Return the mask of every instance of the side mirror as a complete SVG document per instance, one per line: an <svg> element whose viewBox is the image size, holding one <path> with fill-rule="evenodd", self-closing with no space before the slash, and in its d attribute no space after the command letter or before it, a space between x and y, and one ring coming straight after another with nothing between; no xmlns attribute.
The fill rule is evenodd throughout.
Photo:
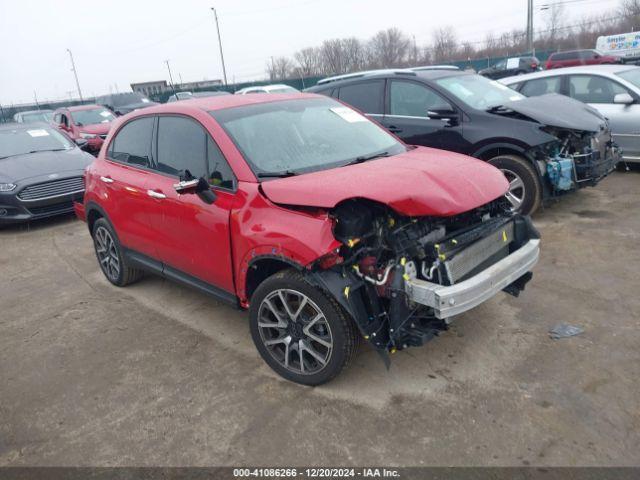
<svg viewBox="0 0 640 480"><path fill-rule="evenodd" d="M614 103L617 104L629 105L634 103L634 99L633 98L630 94L626 93L619 93L621 94L616 94L614 97Z"/></svg>
<svg viewBox="0 0 640 480"><path fill-rule="evenodd" d="M174 188L179 195L188 194L197 194L202 201L210 205L217 199L217 195L212 191L208 182L203 176L198 179L183 180L175 184L174 183Z"/></svg>
<svg viewBox="0 0 640 480"><path fill-rule="evenodd" d="M56 126L59 126L57 127L63 130L68 130L68 129L67 125L63 123L60 123Z"/></svg>

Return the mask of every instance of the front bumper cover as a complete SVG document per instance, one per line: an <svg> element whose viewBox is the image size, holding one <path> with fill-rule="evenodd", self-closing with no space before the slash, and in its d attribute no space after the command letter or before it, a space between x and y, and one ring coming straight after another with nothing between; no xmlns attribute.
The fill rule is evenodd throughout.
<svg viewBox="0 0 640 480"><path fill-rule="evenodd" d="M409 299L414 302L432 308L436 317L442 319L463 313L484 302L528 273L538 261L540 252L539 239L531 239L516 251L472 277L449 287L415 278L411 278L405 282L405 290Z"/></svg>

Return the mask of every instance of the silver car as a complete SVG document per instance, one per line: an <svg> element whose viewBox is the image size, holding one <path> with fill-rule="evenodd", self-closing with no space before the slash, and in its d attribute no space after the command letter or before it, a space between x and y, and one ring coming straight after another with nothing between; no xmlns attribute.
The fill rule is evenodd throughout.
<svg viewBox="0 0 640 480"><path fill-rule="evenodd" d="M640 163L640 67L625 65L593 65L549 70L505 78L499 81L527 96L535 96L551 93L563 94L586 103L595 108L608 119L614 139L622 150L623 161Z"/></svg>

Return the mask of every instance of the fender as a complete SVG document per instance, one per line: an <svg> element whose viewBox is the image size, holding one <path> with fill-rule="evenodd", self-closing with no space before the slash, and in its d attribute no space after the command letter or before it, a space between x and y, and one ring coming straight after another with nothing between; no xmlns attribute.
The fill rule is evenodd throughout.
<svg viewBox="0 0 640 480"><path fill-rule="evenodd" d="M527 153L531 148L527 146L526 148L520 145L513 143L501 141L487 144L480 147L473 153L470 155L476 158L481 158L482 155L490 150L503 148L518 152L521 156L529 161L533 167L543 188L546 192L547 188L546 183L544 180L544 172L541 172L537 162Z"/></svg>
<svg viewBox="0 0 640 480"><path fill-rule="evenodd" d="M115 230L113 223L102 207L95 202L90 201L85 204L85 220L89 229L91 235L91 225L89 221L90 216L92 211L96 211L110 223Z"/></svg>

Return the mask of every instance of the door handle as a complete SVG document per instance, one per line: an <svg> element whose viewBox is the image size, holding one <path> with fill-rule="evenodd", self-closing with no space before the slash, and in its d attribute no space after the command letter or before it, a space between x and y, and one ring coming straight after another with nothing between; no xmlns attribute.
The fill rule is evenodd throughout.
<svg viewBox="0 0 640 480"><path fill-rule="evenodd" d="M114 183L114 180L112 178L104 176L101 176L100 179L102 182L107 183Z"/></svg>
<svg viewBox="0 0 640 480"><path fill-rule="evenodd" d="M147 190L147 195L153 198L160 199L165 199L166 197L166 195L160 192L153 190Z"/></svg>
<svg viewBox="0 0 640 480"><path fill-rule="evenodd" d="M398 127L394 126L390 126L386 128L393 133L397 133L402 132L402 129Z"/></svg>

